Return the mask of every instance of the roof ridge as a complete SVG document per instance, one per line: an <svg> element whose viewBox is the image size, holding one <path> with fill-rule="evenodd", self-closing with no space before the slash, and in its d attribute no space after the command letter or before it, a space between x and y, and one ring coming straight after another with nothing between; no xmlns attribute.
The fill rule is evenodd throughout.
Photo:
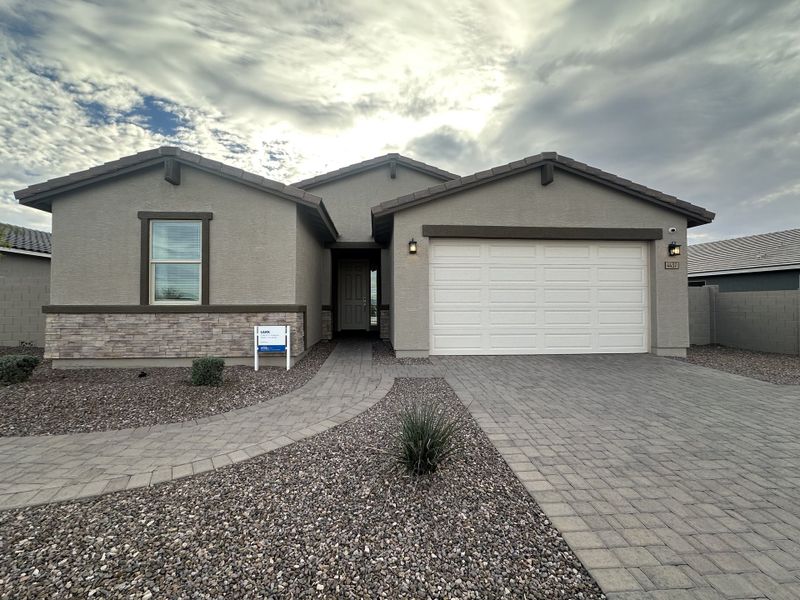
<svg viewBox="0 0 800 600"><path fill-rule="evenodd" d="M345 177L349 175L381 166L393 160L397 161L403 165L429 174L444 180L456 179L458 175L444 170L440 168L396 152L392 152L367 159L313 176L293 183L292 185L302 189L319 185Z"/></svg>

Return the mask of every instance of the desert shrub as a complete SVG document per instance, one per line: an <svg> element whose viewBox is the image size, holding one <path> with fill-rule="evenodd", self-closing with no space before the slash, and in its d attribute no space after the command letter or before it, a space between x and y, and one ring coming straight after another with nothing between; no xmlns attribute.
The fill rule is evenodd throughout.
<svg viewBox="0 0 800 600"><path fill-rule="evenodd" d="M194 359L192 363L191 376L191 384L198 386L214 386L221 385L223 380L224 360L220 358L211 357Z"/></svg>
<svg viewBox="0 0 800 600"><path fill-rule="evenodd" d="M394 451L397 462L409 472L419 475L436 471L437 467L457 450L456 439L460 426L458 421L450 417L440 405L430 402L415 403L404 407L400 412L400 430L396 438Z"/></svg>
<svg viewBox="0 0 800 600"><path fill-rule="evenodd" d="M7 385L24 382L28 379L35 368L40 362L38 357L30 355L19 354L0 356L0 385Z"/></svg>

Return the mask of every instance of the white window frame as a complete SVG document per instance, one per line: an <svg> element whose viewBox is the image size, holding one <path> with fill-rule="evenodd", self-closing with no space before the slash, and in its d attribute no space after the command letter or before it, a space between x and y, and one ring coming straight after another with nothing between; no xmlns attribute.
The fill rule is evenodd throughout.
<svg viewBox="0 0 800 600"><path fill-rule="evenodd" d="M149 296L151 305L200 305L202 302L203 251L202 253L203 235L203 221L196 219L149 219L149 245L148 252L149 284ZM154 238L153 233L153 227L154 223L168 223L177 221L182 222L196 223L200 226L201 246L200 259L154 259L152 250ZM155 294L156 281L155 272L155 268L157 264L196 264L200 266L198 273L198 300L155 300Z"/></svg>

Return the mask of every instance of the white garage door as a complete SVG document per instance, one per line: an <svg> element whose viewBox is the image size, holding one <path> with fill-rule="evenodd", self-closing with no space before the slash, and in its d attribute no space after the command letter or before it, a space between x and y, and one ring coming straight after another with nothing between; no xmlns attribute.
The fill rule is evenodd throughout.
<svg viewBox="0 0 800 600"><path fill-rule="evenodd" d="M628 242L430 239L430 353L439 355L601 353L646 352L648 348L648 298L647 245L642 242Z"/></svg>

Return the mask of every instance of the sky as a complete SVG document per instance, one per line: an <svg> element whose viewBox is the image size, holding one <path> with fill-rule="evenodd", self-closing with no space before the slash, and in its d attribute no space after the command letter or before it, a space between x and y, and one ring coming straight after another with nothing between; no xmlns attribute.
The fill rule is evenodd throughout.
<svg viewBox="0 0 800 600"><path fill-rule="evenodd" d="M463 175L545 151L555 151L717 212L714 223L689 230L694 242L800 227L800 2L787 0L587 0L583 1L473 0L378 2L374 0L166 1L0 1L0 221L50 230L50 214L18 205L12 195L16 189L160 145L174 145L287 183L389 152L398 152Z"/></svg>

